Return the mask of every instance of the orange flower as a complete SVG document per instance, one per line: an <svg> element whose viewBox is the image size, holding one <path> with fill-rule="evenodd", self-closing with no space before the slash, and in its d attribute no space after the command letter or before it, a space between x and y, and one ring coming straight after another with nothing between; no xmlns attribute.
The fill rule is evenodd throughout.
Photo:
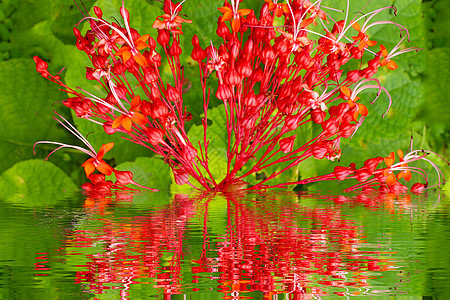
<svg viewBox="0 0 450 300"><path fill-rule="evenodd" d="M284 14L282 13L289 13L289 6L286 4L280 4L275 1L275 3L271 0L263 0L268 3L268 7L269 11L274 10L275 10L275 16L280 17Z"/></svg>
<svg viewBox="0 0 450 300"><path fill-rule="evenodd" d="M398 180L402 178L406 180L406 181L410 181L412 177L412 173L408 170L406 169L397 174L397 178ZM403 151L399 149L397 152L397 153L399 157L399 161L402 162L404 161L404 156ZM409 167L408 166L408 164L404 163L406 164L401 164L400 167L405 168Z"/></svg>
<svg viewBox="0 0 450 300"><path fill-rule="evenodd" d="M145 67L147 66L147 61L145 58L139 51L149 47L148 43L147 45L147 41L151 35L147 34L140 37L134 41L135 45L134 47L127 46L123 46L114 54L117 56L121 56L123 60L124 63L130 59L132 57L140 66Z"/></svg>
<svg viewBox="0 0 450 300"><path fill-rule="evenodd" d="M277 28L276 31L282 34L288 41L292 46L292 51L296 51L298 48L302 48L311 43L309 39L305 36L295 36L294 34L283 31L281 28Z"/></svg>
<svg viewBox="0 0 450 300"><path fill-rule="evenodd" d="M102 145L99 151L96 155L96 157L92 157L85 161L81 166L84 167L86 175L89 179L89 177L96 169L101 173L108 176L112 174L113 170L113 168L106 163L103 159L105 153L112 149L114 145L114 143L110 142L112 143L104 144Z"/></svg>
<svg viewBox="0 0 450 300"><path fill-rule="evenodd" d="M241 25L241 17L244 17L249 14L253 10L249 9L240 9L236 11L232 10L230 7L226 6L222 7L218 7L219 10L223 15L221 19L221 22L223 22L231 20L231 27L233 32L239 32Z"/></svg>
<svg viewBox="0 0 450 300"><path fill-rule="evenodd" d="M360 114L364 117L366 117L368 115L368 111L367 107L364 104L358 103L355 102L361 98L357 97L351 97L352 95L351 91L345 86L342 86L340 89L343 94L349 98L348 103L350 108L354 107L356 104L357 108L357 109L354 114L354 120L356 121L359 114Z"/></svg>
<svg viewBox="0 0 450 300"><path fill-rule="evenodd" d="M192 23L192 21L190 20L185 19L177 15L174 15L170 16L169 14L165 14L156 18L161 18L163 20L156 19L152 27L156 29L166 29L170 30L173 34L183 34L182 29L182 25L180 24L184 22L188 23Z"/></svg>
<svg viewBox="0 0 450 300"><path fill-rule="evenodd" d="M380 45L380 48L382 57L385 57L380 61L381 66L387 66L388 69L392 70L396 70L398 67L396 63L389 58L389 55L387 49L382 45Z"/></svg>
<svg viewBox="0 0 450 300"><path fill-rule="evenodd" d="M361 28L359 24L355 22L352 26L357 32L358 30L358 36L354 36L352 37L355 41L359 41L358 49L362 50L368 46L373 46L377 44L377 42L375 41L369 40L368 36L362 31L361 32Z"/></svg>
<svg viewBox="0 0 450 300"><path fill-rule="evenodd" d="M119 127L122 126L127 132L131 132L133 123L140 125L144 125L147 123L147 119L144 115L139 112L140 110L141 101L139 96L135 96L132 101L131 104L130 110L127 114L123 114L116 118L113 122L111 127L114 129Z"/></svg>

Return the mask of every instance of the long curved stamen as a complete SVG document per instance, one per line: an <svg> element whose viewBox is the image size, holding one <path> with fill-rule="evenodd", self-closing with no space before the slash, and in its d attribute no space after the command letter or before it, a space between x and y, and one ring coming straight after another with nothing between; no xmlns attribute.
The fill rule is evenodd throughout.
<svg viewBox="0 0 450 300"><path fill-rule="evenodd" d="M65 124L61 121L55 117L53 118L56 120L65 128L83 142L91 151L93 153L96 155L97 153L90 143L87 140L74 126L63 117L59 114L56 111L55 114L61 118L66 124Z"/></svg>
<svg viewBox="0 0 450 300"><path fill-rule="evenodd" d="M356 85L351 95L352 100L353 99L361 92L366 89L373 88L377 88L378 92L376 98L370 104L374 104L380 95L382 90L386 93L389 99L389 103L388 107L386 111L383 115L383 119L387 114L389 111L392 104L392 99L387 89L382 86L381 85L378 79L372 78L367 79L363 80ZM366 85L361 87L362 84L369 81L374 81L378 83L378 85Z"/></svg>
<svg viewBox="0 0 450 300"><path fill-rule="evenodd" d="M174 11L175 12L171 11L171 20L173 20L178 14L177 12L178 8L187 0L185 0L181 1L175 8Z"/></svg>
<svg viewBox="0 0 450 300"><path fill-rule="evenodd" d="M50 153L45 159L47 160L52 154L60 149L65 148L70 148L78 150L94 158L97 156L97 153L92 146L82 134L71 124L66 119L56 112L54 113L64 121L62 121L56 117L53 118L58 121L61 125L83 142L89 149L88 150L79 146L71 145L63 143L50 141L39 141L34 144L33 149L33 153L35 153L35 148L37 144L52 144L61 146L50 152Z"/></svg>
<svg viewBox="0 0 450 300"><path fill-rule="evenodd" d="M350 22L347 27L345 27L346 25L347 18L345 19L344 26L343 30L342 30L337 38L337 41L341 40L345 35L348 30L356 23L360 20L370 15L370 19L371 18L382 11L386 9L390 9L394 7L392 6L387 6L368 13L366 14L364 14L358 18L355 19ZM348 1L350 0L346 0Z"/></svg>
<svg viewBox="0 0 450 300"><path fill-rule="evenodd" d="M122 38L123 38L127 44L131 46L130 47L134 48L134 43L130 42L130 41L126 35L125 35L115 27L105 21L101 19L89 16L80 20L76 25L77 26L83 21L86 19L91 19L93 20L102 22L105 25L110 28L114 31Z"/></svg>
<svg viewBox="0 0 450 300"><path fill-rule="evenodd" d="M76 87L83 92L92 97L93 98L85 98L90 100L101 104L108 107L109 108L122 114L127 114L127 110L120 101L121 100L118 100L117 94L115 95L116 99L121 105L124 110L123 111L114 106L102 99L86 91L80 87ZM113 94L114 96L114 91Z"/></svg>
<svg viewBox="0 0 450 300"><path fill-rule="evenodd" d="M38 144L48 144L59 145L61 146L53 150L46 156L45 160L49 160L47 159L55 152L63 148L70 148L78 150L90 156L95 158L96 156L97 155L88 150L78 146L61 143L57 142L49 141L39 141L35 143L33 147L33 152L35 155L35 146Z"/></svg>

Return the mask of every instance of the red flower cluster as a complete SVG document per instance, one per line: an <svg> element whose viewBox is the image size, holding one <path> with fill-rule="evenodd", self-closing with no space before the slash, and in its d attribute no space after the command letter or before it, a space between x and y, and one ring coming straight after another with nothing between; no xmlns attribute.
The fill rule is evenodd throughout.
<svg viewBox="0 0 450 300"><path fill-rule="evenodd" d="M188 138L185 127L191 116L183 104L184 71L180 60L182 26L192 21L180 17L183 1L177 4L164 0L164 14L157 18L153 26L158 32L156 40L148 34L142 35L129 25L129 13L123 6L120 10L124 26L103 20L101 8L94 7L95 16L86 16L91 28L84 34L74 28L78 49L85 52L92 62L92 67L86 68L86 77L104 87L106 97L100 97L67 86L47 71L47 64L35 57L37 69L43 76L61 85L70 96L63 103L74 110L77 116L101 124L108 134L123 132L133 142L143 146L164 157L164 161L172 168L176 183L189 185L209 190L225 190L246 187L246 177L263 171L271 166L281 164L288 165L256 184L252 189L268 187L267 182L308 158L336 160L341 157L340 140L353 136L369 112L365 105L357 101L359 93L369 87L387 92L373 76L382 65L395 70L396 64L390 59L399 54L418 49L409 48L398 51L400 44L409 33L402 25L394 24L406 33L397 46L389 53L382 44L379 51L374 49L376 42L369 39L366 30L378 24L392 23L388 21L369 22L379 12L395 8L387 7L335 22L328 30L329 19L318 2L313 3L303 0L288 1L284 4L265 0L258 15L251 9L241 8L238 0L227 1L219 10L223 15L218 18L217 35L223 39L220 45L202 47L197 36L193 37L192 59L198 62L203 94L204 120L204 137L197 146ZM224 104L228 139L226 176L220 183L213 176L208 163L210 141L207 136L209 98L214 94ZM299 140L296 129L310 122L321 124L322 131L308 141ZM362 61L365 53L372 55L365 68L344 72L342 67L352 60ZM164 81L160 69L163 54L173 75L171 82ZM368 169L350 176L358 179L367 178L374 170ZM207 79L215 76L218 80L218 87L213 93ZM139 82L137 87L130 85L131 76ZM313 31L320 22L325 32ZM347 32L356 30L357 35L349 38ZM162 52L157 53L157 43L162 47ZM343 175L339 173L335 178L340 179Z"/></svg>

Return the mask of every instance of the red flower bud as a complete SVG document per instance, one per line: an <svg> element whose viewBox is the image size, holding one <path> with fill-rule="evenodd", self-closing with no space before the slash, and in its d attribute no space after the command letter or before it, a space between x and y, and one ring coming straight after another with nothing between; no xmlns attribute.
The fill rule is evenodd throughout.
<svg viewBox="0 0 450 300"><path fill-rule="evenodd" d="M158 79L158 75L154 68L145 68L144 71L144 82L147 84L152 84Z"/></svg>
<svg viewBox="0 0 450 300"><path fill-rule="evenodd" d="M363 182L367 180L368 178L372 176L372 172L371 172L366 168L362 168L356 171L355 172L356 178L359 182Z"/></svg>
<svg viewBox="0 0 450 300"><path fill-rule="evenodd" d="M316 108L311 111L311 115L312 121L316 123L317 124L321 124L323 123L326 116L326 113L319 108Z"/></svg>
<svg viewBox="0 0 450 300"><path fill-rule="evenodd" d="M347 73L347 80L351 82L357 82L361 76L359 73L359 70L352 70Z"/></svg>
<svg viewBox="0 0 450 300"><path fill-rule="evenodd" d="M284 79L289 77L289 71L288 67L286 63L281 63L281 65L280 63L276 69L275 74L279 79Z"/></svg>
<svg viewBox="0 0 450 300"><path fill-rule="evenodd" d="M189 176L190 175L186 172L180 169L173 169L173 171L175 182L179 185L183 185L188 182Z"/></svg>
<svg viewBox="0 0 450 300"><path fill-rule="evenodd" d="M155 101L155 102L151 104L151 116L154 118L160 118L165 117L167 116L169 112L167 107L160 101Z"/></svg>
<svg viewBox="0 0 450 300"><path fill-rule="evenodd" d="M126 98L127 92L128 94L128 89L123 85L117 85L114 89L119 99L125 100Z"/></svg>
<svg viewBox="0 0 450 300"><path fill-rule="evenodd" d="M355 124L348 123L344 123L340 125L339 131L341 135L341 137L346 138L348 138L354 133L356 126Z"/></svg>
<svg viewBox="0 0 450 300"><path fill-rule="evenodd" d="M376 158L367 159L364 163L364 167L366 167L370 172L374 172L379 164L385 159L382 157L374 157Z"/></svg>
<svg viewBox="0 0 450 300"><path fill-rule="evenodd" d="M234 86L238 85L241 81L241 78L238 73L235 69L230 69L226 74L224 78L225 78L224 82L230 86Z"/></svg>
<svg viewBox="0 0 450 300"><path fill-rule="evenodd" d="M222 39L227 39L227 37L230 33L229 29L224 22L223 22L219 20L218 22L218 26L217 27L216 32L218 36L224 38Z"/></svg>
<svg viewBox="0 0 450 300"><path fill-rule="evenodd" d="M96 16L100 19L102 19L102 15L103 15L102 11L98 6L94 6L94 12Z"/></svg>
<svg viewBox="0 0 450 300"><path fill-rule="evenodd" d="M48 68L48 64L37 56L34 56L33 59L36 64L36 68L37 72L39 72L43 77L47 78L49 75Z"/></svg>
<svg viewBox="0 0 450 300"><path fill-rule="evenodd" d="M402 193L406 193L408 189L405 185L399 184L401 183L397 182L396 183L390 186L389 185L389 190L394 193L398 194Z"/></svg>
<svg viewBox="0 0 450 300"><path fill-rule="evenodd" d="M336 166L334 169L334 174L338 180L342 181L343 180L354 171L349 167Z"/></svg>
<svg viewBox="0 0 450 300"><path fill-rule="evenodd" d="M252 89L251 92L250 92L244 97L243 102L245 106L255 107L257 105L256 98Z"/></svg>
<svg viewBox="0 0 450 300"><path fill-rule="evenodd" d="M86 68L86 78L89 80L95 80L97 79L93 76L95 69L87 67Z"/></svg>
<svg viewBox="0 0 450 300"><path fill-rule="evenodd" d="M167 100L173 102L177 101L180 98L180 94L175 88L168 84L168 85L166 93Z"/></svg>
<svg viewBox="0 0 450 300"><path fill-rule="evenodd" d="M260 67L256 67L253 71L250 79L254 82L261 82L261 81L263 77L263 72L261 68Z"/></svg>
<svg viewBox="0 0 450 300"><path fill-rule="evenodd" d="M265 47L264 47L260 54L260 56L262 60L265 64L267 64L271 62L275 59L276 56L274 51L272 47L269 45Z"/></svg>
<svg viewBox="0 0 450 300"><path fill-rule="evenodd" d="M170 40L170 36L169 32L165 29L160 29L162 30L158 30L157 42L162 46L165 48L168 44Z"/></svg>
<svg viewBox="0 0 450 300"><path fill-rule="evenodd" d="M216 96L217 98L224 101L232 97L232 92L230 88L227 85L223 84L219 84L218 91L217 89Z"/></svg>
<svg viewBox="0 0 450 300"><path fill-rule="evenodd" d="M197 36L195 34L192 39L192 43L194 47L191 55L192 59L198 62L202 60L206 57L206 51L199 46L199 40Z"/></svg>
<svg viewBox="0 0 450 300"><path fill-rule="evenodd" d="M323 131L325 131L329 134L331 135L336 133L338 130L338 123L336 119L330 117L330 118L322 123L322 127Z"/></svg>
<svg viewBox="0 0 450 300"><path fill-rule="evenodd" d="M122 185L134 184L135 183L133 180L133 176L132 172L128 171L123 171L113 170L116 177L116 183Z"/></svg>
<svg viewBox="0 0 450 300"><path fill-rule="evenodd" d="M421 183L414 183L411 188L410 191L414 193L422 193L423 191L426 187L427 186Z"/></svg>
<svg viewBox="0 0 450 300"><path fill-rule="evenodd" d="M113 66L112 71L115 75L119 75L123 74L126 70L125 65L118 61L116 61Z"/></svg>
<svg viewBox="0 0 450 300"><path fill-rule="evenodd" d="M163 141L164 136L164 132L162 129L158 128L148 128L147 131L148 142L153 146L156 146L161 143L161 144L164 143L164 139Z"/></svg>
<svg viewBox="0 0 450 300"><path fill-rule="evenodd" d="M283 153L288 153L292 151L293 149L294 143L296 136L294 135L289 137L281 139L279 142L280 149L281 149Z"/></svg>
<svg viewBox="0 0 450 300"><path fill-rule="evenodd" d="M321 143L317 143L311 146L312 155L317 159L321 159L324 158L328 151L328 145L326 145Z"/></svg>
<svg viewBox="0 0 450 300"><path fill-rule="evenodd" d="M182 50L177 41L174 41L168 51L169 55L176 57L180 56L182 52Z"/></svg>
<svg viewBox="0 0 450 300"><path fill-rule="evenodd" d="M82 37L81 34L80 30L78 28L74 27L73 30L73 34L74 32L75 37L80 38Z"/></svg>
<svg viewBox="0 0 450 300"><path fill-rule="evenodd" d="M253 71L251 63L247 60L243 59L241 59L237 62L236 66L237 72L241 75L245 77L249 77L252 75Z"/></svg>

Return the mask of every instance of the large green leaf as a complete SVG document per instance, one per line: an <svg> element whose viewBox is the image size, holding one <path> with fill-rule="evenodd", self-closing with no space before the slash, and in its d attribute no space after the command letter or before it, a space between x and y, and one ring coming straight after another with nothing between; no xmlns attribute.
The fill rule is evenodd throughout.
<svg viewBox="0 0 450 300"><path fill-rule="evenodd" d="M56 140L63 141L67 140L65 131L57 126L57 122L52 119L51 105L63 95L56 89L54 84L45 80L37 73L32 60L18 59L14 59L8 61L0 62L0 67L2 71L0 75L0 104L2 108L0 112L0 117L3 125L0 129L0 141L2 145L0 153L0 172L10 167L16 162L33 157L33 145L36 141L43 140Z"/></svg>
<svg viewBox="0 0 450 300"><path fill-rule="evenodd" d="M69 195L78 189L70 178L60 169L50 162L46 162L42 160L34 159L19 162L4 172L0 177L0 185L1 197L7 201L12 203L30 206L42 206L53 205L57 202L62 199L61 195L65 193Z"/></svg>

